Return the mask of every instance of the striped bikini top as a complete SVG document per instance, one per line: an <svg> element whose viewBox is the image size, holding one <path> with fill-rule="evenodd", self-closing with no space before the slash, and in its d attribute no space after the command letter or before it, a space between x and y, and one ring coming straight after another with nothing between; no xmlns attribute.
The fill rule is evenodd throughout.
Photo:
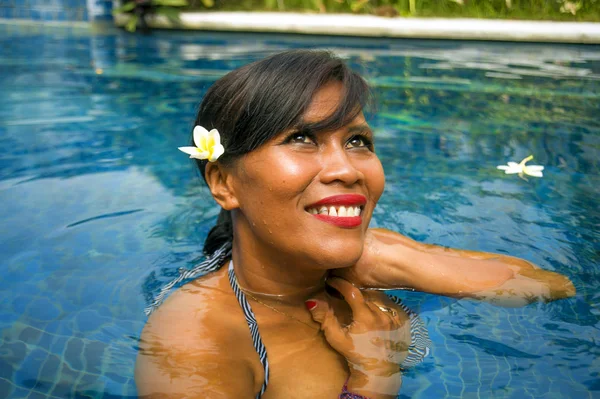
<svg viewBox="0 0 600 399"><path fill-rule="evenodd" d="M251 307L239 285L235 274L232 260L230 260L228 271L229 281L246 319L251 335L253 344L263 366L265 378L260 392L256 395L256 399L260 399L267 387L269 376L269 366L266 348L261 338L259 331L257 322ZM401 369L405 370L421 362L425 356L429 354L431 342L426 327L418 315L402 303L399 298L388 295L391 300L399 306L408 314L410 322L411 340L408 350L407 356L400 365Z"/></svg>
<svg viewBox="0 0 600 399"><path fill-rule="evenodd" d="M256 395L256 399L260 399L268 386L269 376L269 366L266 348L261 338L257 322L251 307L244 293L239 287L233 266L233 261L229 260L228 275L230 284L244 315L249 328L253 344L264 370L264 380L260 392ZM429 354L431 342L426 328L419 316L401 302L399 298L389 295L387 296L404 310L409 317L411 332L411 342L409 346L407 356L400 365L401 369L405 370L418 364ZM176 279L165 285L150 306L145 309L147 316L160 305L168 293L174 286L183 281L198 277L207 273L218 270L226 259L231 257L231 243L226 243L210 257L194 268L189 270L180 270L180 274Z"/></svg>
<svg viewBox="0 0 600 399"><path fill-rule="evenodd" d="M260 399L267 387L269 378L269 367L266 348L263 343L258 329L258 325L250 304L249 304L243 291L239 287L235 273L232 260L230 260L228 272L229 280L234 293L242 309L251 334L253 345L259 357L264 370L264 380L260 392L256 395L256 399Z"/></svg>

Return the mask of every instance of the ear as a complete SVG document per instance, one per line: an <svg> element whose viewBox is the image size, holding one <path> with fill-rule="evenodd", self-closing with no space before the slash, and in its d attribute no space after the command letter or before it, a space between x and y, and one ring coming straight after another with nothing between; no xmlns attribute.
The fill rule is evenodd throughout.
<svg viewBox="0 0 600 399"><path fill-rule="evenodd" d="M205 178L214 199L223 209L228 210L239 208L239 204L232 185L233 177L225 167L218 162L207 162L205 169Z"/></svg>

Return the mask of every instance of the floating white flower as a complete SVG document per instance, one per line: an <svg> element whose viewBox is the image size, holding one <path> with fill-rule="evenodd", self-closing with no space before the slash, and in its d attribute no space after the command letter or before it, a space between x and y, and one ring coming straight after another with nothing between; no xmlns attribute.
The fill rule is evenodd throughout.
<svg viewBox="0 0 600 399"><path fill-rule="evenodd" d="M195 126L193 133L193 140L196 147L189 146L187 147L178 147L179 150L188 154L193 158L202 160L206 159L210 162L215 162L224 152L224 148L220 142L220 135L217 129L213 129L209 132L203 126Z"/></svg>
<svg viewBox="0 0 600 399"><path fill-rule="evenodd" d="M506 174L518 174L522 179L524 174L531 176L538 177L542 177L543 175L542 171L544 168L544 166L538 165L526 165L527 162L533 159L533 154L524 159L519 163L514 162L510 162L506 165L501 165L497 166L497 169L504 170Z"/></svg>

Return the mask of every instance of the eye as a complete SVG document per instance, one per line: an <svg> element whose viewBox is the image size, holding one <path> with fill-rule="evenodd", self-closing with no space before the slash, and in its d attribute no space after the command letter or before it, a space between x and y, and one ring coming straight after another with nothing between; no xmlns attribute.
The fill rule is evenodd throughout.
<svg viewBox="0 0 600 399"><path fill-rule="evenodd" d="M293 132L295 133L290 134L285 141L286 143L305 144L315 144L316 142L313 136L307 133L297 132Z"/></svg>
<svg viewBox="0 0 600 399"><path fill-rule="evenodd" d="M365 147L371 150L373 149L373 145L372 141L368 138L364 136L359 135L355 135L348 140L346 144L346 148L358 148Z"/></svg>

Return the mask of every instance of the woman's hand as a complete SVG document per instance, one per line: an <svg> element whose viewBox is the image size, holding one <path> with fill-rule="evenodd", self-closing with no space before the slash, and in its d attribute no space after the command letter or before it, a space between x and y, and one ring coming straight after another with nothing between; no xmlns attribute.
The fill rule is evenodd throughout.
<svg viewBox="0 0 600 399"><path fill-rule="evenodd" d="M346 326L342 326L329 303L322 300L308 300L307 304L314 320L319 323L330 346L347 359L350 372L347 390L373 398L381 398L396 397L401 385L400 364L406 356L411 341L408 317L404 311L383 294L375 292L363 293L347 281L334 277L327 282L342 295L352 310L352 322Z"/></svg>

